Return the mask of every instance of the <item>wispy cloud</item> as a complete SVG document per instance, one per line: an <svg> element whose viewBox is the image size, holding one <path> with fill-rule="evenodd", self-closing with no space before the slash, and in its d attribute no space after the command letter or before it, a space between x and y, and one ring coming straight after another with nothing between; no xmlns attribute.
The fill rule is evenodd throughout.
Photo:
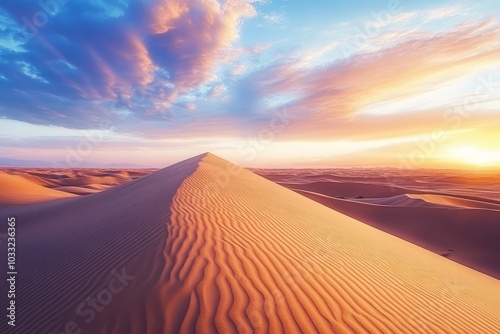
<svg viewBox="0 0 500 334"><path fill-rule="evenodd" d="M285 59L259 72L253 74L253 81L257 84L264 95L280 94L292 92L299 98L288 107L296 108L297 112L308 110L315 115L324 114L340 117L351 115L357 112L361 107L387 99L395 99L429 90L444 82L452 81L465 75L490 67L498 66L500 53L500 28L493 19L477 24L465 24L459 25L449 32L434 34L429 32L418 39L409 40L379 51L357 55L347 59L336 61L329 65L318 68L307 69L297 66L300 60L292 59Z"/></svg>
<svg viewBox="0 0 500 334"><path fill-rule="evenodd" d="M286 20L285 15L274 12L272 12L272 13L264 15L264 18L267 22L275 24L281 24L287 21Z"/></svg>

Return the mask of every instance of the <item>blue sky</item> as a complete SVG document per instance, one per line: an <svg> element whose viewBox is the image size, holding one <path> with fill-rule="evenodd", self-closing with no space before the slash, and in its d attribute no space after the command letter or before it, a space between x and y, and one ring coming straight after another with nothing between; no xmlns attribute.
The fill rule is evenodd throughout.
<svg viewBox="0 0 500 334"><path fill-rule="evenodd" d="M243 165L260 166L396 166L429 167L474 166L456 152L474 152L481 166L494 167L500 164L500 148L493 143L497 142L500 70L499 3L495 1L315 1L313 5L305 1L184 0L116 1L112 5L104 1L50 0L37 2L24 0L0 4L0 157L55 161L74 168L87 161L98 163L127 162L159 167L209 150Z"/></svg>

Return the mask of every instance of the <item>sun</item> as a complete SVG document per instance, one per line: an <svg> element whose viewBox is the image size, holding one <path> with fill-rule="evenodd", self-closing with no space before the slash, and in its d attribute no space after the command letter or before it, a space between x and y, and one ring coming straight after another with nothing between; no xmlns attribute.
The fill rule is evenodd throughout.
<svg viewBox="0 0 500 334"><path fill-rule="evenodd" d="M485 166L491 166L495 165L500 164L500 151L493 151L480 148L468 145L454 147L449 149L447 153L447 157L451 160L458 162L472 165Z"/></svg>

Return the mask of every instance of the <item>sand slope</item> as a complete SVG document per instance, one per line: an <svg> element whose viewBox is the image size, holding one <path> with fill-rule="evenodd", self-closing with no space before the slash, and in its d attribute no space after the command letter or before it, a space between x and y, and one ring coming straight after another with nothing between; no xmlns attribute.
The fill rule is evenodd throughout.
<svg viewBox="0 0 500 334"><path fill-rule="evenodd" d="M312 182L312 181L306 184L298 183L280 182L280 184L288 188L304 190L321 193L333 197L350 197L354 198L362 195L363 197L370 198L380 198L408 194L408 189L388 185L374 184L370 184L358 182L338 181L324 181Z"/></svg>
<svg viewBox="0 0 500 334"><path fill-rule="evenodd" d="M50 203L36 204L15 213L21 226L19 238L25 246L18 263L24 268L18 283L24 287L17 299L30 302L19 308L20 326L17 333L44 333L60 331L68 321L74 321L83 333L102 334L151 333L403 333L496 333L500 327L500 281L455 263L327 208L296 193L209 154L191 159L137 180L100 193L59 204ZM113 294L112 299L91 320L76 313L74 308L112 286L117 280L113 269L132 277L123 290ZM7 330L3 321L0 326L2 333ZM0 209L2 220L8 212Z"/></svg>
<svg viewBox="0 0 500 334"><path fill-rule="evenodd" d="M184 181L173 202L167 244L164 251L165 267L162 274L163 281L155 287L155 302L162 310L158 313L170 315L155 330L163 329L165 333L213 332L232 333L423 333L492 333L500 327L500 283L494 279L457 264L335 212L255 175L210 155L205 157L196 172Z"/></svg>
<svg viewBox="0 0 500 334"><path fill-rule="evenodd" d="M74 197L74 195L68 193L47 188L32 182L20 176L10 175L4 172L0 171L0 205L25 204L63 198Z"/></svg>
<svg viewBox="0 0 500 334"><path fill-rule="evenodd" d="M155 333L147 330L147 296L158 280L163 266L161 255L166 241L166 226L169 220L171 200L184 178L192 173L201 157L194 157L151 175L99 193L65 201L56 201L34 204L21 207L0 208L0 220L6 222L9 215L17 218L17 262L18 270L16 299L18 303L17 316L19 320L15 328L7 327L6 321L0 321L0 333L15 333L25 334L65 332L65 327L73 322L82 333L96 334L127 333ZM103 308L101 303L96 304L99 311L95 311L90 304L100 298L104 303L109 301L106 289L123 290L112 294L111 301ZM126 286L117 281L117 277L135 277L130 281L125 279ZM1 284L0 295L7 296L6 285ZM6 257L1 256L1 268L7 268ZM6 224L1 224L0 233L6 233Z"/></svg>
<svg viewBox="0 0 500 334"><path fill-rule="evenodd" d="M498 204L491 203L475 200L466 199L458 197L452 196L439 195L431 194L408 194L409 197L415 199L420 199L429 203L459 207L464 208L469 208L499 210L500 212L500 205Z"/></svg>
<svg viewBox="0 0 500 334"><path fill-rule="evenodd" d="M498 211L477 208L473 209L450 206L443 204L430 204L418 198L414 199L409 196L403 195L408 201L400 200L399 196L380 199L346 200L306 191L298 190L299 193L322 204L363 222L439 254L444 255L452 260L500 279L500 267L498 257L500 253L500 228Z"/></svg>

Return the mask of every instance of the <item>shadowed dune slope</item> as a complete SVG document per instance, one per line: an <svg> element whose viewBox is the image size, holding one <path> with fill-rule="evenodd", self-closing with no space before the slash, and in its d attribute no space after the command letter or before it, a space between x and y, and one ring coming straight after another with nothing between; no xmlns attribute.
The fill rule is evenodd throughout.
<svg viewBox="0 0 500 334"><path fill-rule="evenodd" d="M60 191L50 189L30 181L20 176L14 175L10 175L0 170L0 205L22 204L39 202L56 199L72 197L75 195Z"/></svg>
<svg viewBox="0 0 500 334"><path fill-rule="evenodd" d="M495 279L450 261L400 239L370 227L212 155L206 154L175 165L151 175L101 193L59 203L38 204L16 213L23 250L20 255L19 300L30 301L19 307L20 333L59 333L68 321L74 321L82 333L103 334L151 333L402 333L495 333L500 327L500 283ZM88 312L83 316L74 311L83 303L96 303L95 299L108 302L91 318ZM116 292L116 274L127 275L125 287ZM115 291L105 298L102 289ZM6 211L0 210L3 220Z"/></svg>
<svg viewBox="0 0 500 334"><path fill-rule="evenodd" d="M20 207L0 208L0 220L6 222L9 216L15 216L17 227L17 282L18 290L16 294L18 321L15 328L8 326L6 321L0 321L0 333L86 333L90 334L131 333L156 333L147 330L148 307L147 302L148 293L158 280L163 267L162 256L166 238L166 226L169 221L171 201L181 182L195 170L201 156L181 162L145 177L99 193L73 199L40 203ZM0 291L1 296L7 296L7 284L1 284ZM6 259L2 256L1 268L7 268ZM6 233L6 224L2 224L0 232Z"/></svg>
<svg viewBox="0 0 500 334"><path fill-rule="evenodd" d="M100 192L99 187L93 187L93 185L91 185L86 187L70 186L63 186L55 188L54 189L77 195L85 195L92 194ZM108 187L104 186L103 188L104 190Z"/></svg>
<svg viewBox="0 0 500 334"><path fill-rule="evenodd" d="M376 184L370 184L358 182L351 182L343 181L345 182L333 181L318 181L316 182L300 183L278 182L282 185L288 188L290 188L311 191L334 197L344 196L345 197L356 197L360 195L371 198L380 198L408 194L408 190L404 188L386 185Z"/></svg>

